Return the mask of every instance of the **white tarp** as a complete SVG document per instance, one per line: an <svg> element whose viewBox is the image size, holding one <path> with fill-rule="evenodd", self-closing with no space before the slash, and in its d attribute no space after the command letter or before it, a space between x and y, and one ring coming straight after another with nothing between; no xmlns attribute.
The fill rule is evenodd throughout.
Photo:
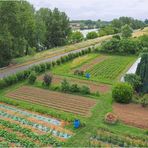
<svg viewBox="0 0 148 148"><path fill-rule="evenodd" d="M136 61L130 68L126 73L127 74L135 74L139 63L140 63L141 59L141 57L136 60ZM124 76L126 75L122 76L121 81L124 82Z"/></svg>

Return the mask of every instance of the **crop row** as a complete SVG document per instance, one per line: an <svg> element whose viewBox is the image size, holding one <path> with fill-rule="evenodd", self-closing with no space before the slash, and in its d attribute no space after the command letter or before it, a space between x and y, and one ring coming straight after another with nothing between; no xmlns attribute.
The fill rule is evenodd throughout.
<svg viewBox="0 0 148 148"><path fill-rule="evenodd" d="M60 146L60 142L59 142L54 138L50 135L46 134L47 135L38 135L32 132L30 129L24 128L19 125L14 123L9 123L11 122L7 121L0 119L0 125L4 125L2 126L12 129L13 131L22 133L26 136L34 140L38 140L41 144L42 142L43 147L45 145L50 145L48 144L56 146Z"/></svg>
<svg viewBox="0 0 148 148"><path fill-rule="evenodd" d="M27 111L22 110L14 107L2 104L0 104L0 108L7 109L5 110L13 111L19 113L28 117L32 117L38 120L43 121L47 123L57 125L55 126L60 126L62 124L59 120L49 117L44 117L44 116L33 113L31 113Z"/></svg>
<svg viewBox="0 0 148 148"><path fill-rule="evenodd" d="M97 142L101 141L112 145L112 144L120 147L148 147L148 143L147 139L142 139L138 137L136 137L125 135L119 135L108 131L100 130L99 130L97 134L95 136L91 137L90 141L99 141Z"/></svg>
<svg viewBox="0 0 148 148"><path fill-rule="evenodd" d="M132 57L127 57L117 56L115 57L111 57L107 59L102 62L97 64L88 70L87 72L91 74L92 77L101 78L112 79L112 80L116 78L133 59Z"/></svg>
<svg viewBox="0 0 148 148"><path fill-rule="evenodd" d="M92 107L95 105L96 101L94 100L89 99L84 97L76 96L68 94L66 94L50 91L45 90L37 88L29 87L22 87L20 88L14 92L11 92L7 94L7 97L13 98L16 100L25 100L31 102L33 102L37 104L41 104L45 106L50 107L57 109L64 110L62 111L70 112L82 115L88 115L91 108ZM34 93L35 92L37 93Z"/></svg>
<svg viewBox="0 0 148 148"><path fill-rule="evenodd" d="M6 141L17 144L18 145L25 147L29 147L27 148L32 147L32 148L35 147L37 148L38 147L35 143L31 142L26 139L23 138L23 139L17 136L17 134L8 132L9 131L4 130L0 130L0 137L3 137Z"/></svg>
<svg viewBox="0 0 148 148"><path fill-rule="evenodd" d="M5 118L9 118L10 119L18 122L22 124L30 126L34 128L43 132L46 132L58 137L64 138L68 138L72 136L66 133L61 132L51 128L44 126L40 124L29 121L27 119L13 115L7 113L3 111L0 111L0 115Z"/></svg>

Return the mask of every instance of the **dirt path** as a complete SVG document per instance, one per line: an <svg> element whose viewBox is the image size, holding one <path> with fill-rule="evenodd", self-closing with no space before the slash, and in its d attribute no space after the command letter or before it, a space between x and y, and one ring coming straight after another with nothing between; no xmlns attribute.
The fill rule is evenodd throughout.
<svg viewBox="0 0 148 148"><path fill-rule="evenodd" d="M127 124L141 128L148 129L148 108L144 108L140 106L142 105L134 104L126 104L128 105L118 104L117 103L113 105L114 114L115 113L116 113L121 121L122 121Z"/></svg>
<svg viewBox="0 0 148 148"><path fill-rule="evenodd" d="M68 77L66 77L66 81L67 79L71 84L75 84L74 83L81 85L79 86L85 85L89 87L92 93L93 92L97 92L97 91L101 93L105 93L109 91L110 89L111 91L111 86L106 84L98 84L98 83L96 84L95 82L84 80L77 79ZM55 84L60 84L65 78L65 77L54 75L53 78L52 83ZM39 79L37 80L42 81L43 79L43 75L37 78Z"/></svg>

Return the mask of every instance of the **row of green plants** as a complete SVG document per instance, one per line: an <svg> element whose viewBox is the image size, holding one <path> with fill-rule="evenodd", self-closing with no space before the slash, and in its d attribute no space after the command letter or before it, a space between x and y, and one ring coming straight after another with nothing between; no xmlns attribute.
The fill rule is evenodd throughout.
<svg viewBox="0 0 148 148"><path fill-rule="evenodd" d="M109 58L105 60L100 63L96 64L91 68L86 71L88 73L90 73L92 78L95 79L103 79L101 78L106 79L113 80L119 76L119 75L132 60L133 62L134 57L130 57L118 56L113 56L109 57Z"/></svg>
<svg viewBox="0 0 148 148"><path fill-rule="evenodd" d="M69 61L80 56L82 56L91 52L93 51L91 50L93 49L89 48L88 49L80 51L81 52L71 53L60 58L55 61L44 63L37 65L32 66L32 67L27 70L20 72L19 72L15 74L4 78L0 80L0 89L2 89L6 87L10 86L17 83L18 82L25 80L29 77L32 71L33 71L37 74L39 74L43 73L47 70L50 70L51 68L57 66L55 65L60 65Z"/></svg>
<svg viewBox="0 0 148 148"><path fill-rule="evenodd" d="M7 141L11 142L12 143L19 144L21 146L28 148L33 147L31 148L36 148L39 146L37 145L33 142L26 140L28 139L23 138L23 139L17 136L17 134L8 132L8 131L1 129L0 130L0 137L2 137Z"/></svg>
<svg viewBox="0 0 148 148"><path fill-rule="evenodd" d="M90 141L94 140L101 141L106 143L115 145L121 147L146 147L148 146L147 137L138 137L130 135L122 134L123 135L118 134L118 135L115 133L111 131L109 131L105 129L99 129L96 134L95 136L91 137Z"/></svg>
<svg viewBox="0 0 148 148"><path fill-rule="evenodd" d="M54 138L50 135L46 134L47 135L38 135L32 132L30 129L24 128L19 125L14 123L9 123L11 122L7 121L0 119L0 125L1 125L8 128L12 129L13 131L22 133L26 136L34 140L37 140L41 142L42 144L42 146L49 145L57 146L61 146L61 143L59 142Z"/></svg>
<svg viewBox="0 0 148 148"><path fill-rule="evenodd" d="M18 116L12 115L2 111L0 111L0 115L6 118L9 118L15 121L20 122L20 123L25 125L30 126L37 129L38 130L45 132L47 132L53 135L58 137L62 137L67 136L67 138L71 137L72 136L64 132L61 132L53 128L47 127L43 125L36 123L30 121L24 118Z"/></svg>

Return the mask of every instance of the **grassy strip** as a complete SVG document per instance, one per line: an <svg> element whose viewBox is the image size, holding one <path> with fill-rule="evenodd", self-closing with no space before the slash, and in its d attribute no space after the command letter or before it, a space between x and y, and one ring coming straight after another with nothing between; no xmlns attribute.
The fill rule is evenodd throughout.
<svg viewBox="0 0 148 148"><path fill-rule="evenodd" d="M113 36L110 35L108 36L100 37L98 38L89 40L74 44L70 45L68 45L61 47L54 48L46 51L43 51L34 55L30 56L27 56L19 58L13 60L14 63L21 64L27 62L39 61L39 60L48 58L53 56L54 53L54 57L55 56L65 53L76 50L83 48L86 48L90 46L93 46L100 43L105 40L109 39ZM55 54L56 53L58 54Z"/></svg>

